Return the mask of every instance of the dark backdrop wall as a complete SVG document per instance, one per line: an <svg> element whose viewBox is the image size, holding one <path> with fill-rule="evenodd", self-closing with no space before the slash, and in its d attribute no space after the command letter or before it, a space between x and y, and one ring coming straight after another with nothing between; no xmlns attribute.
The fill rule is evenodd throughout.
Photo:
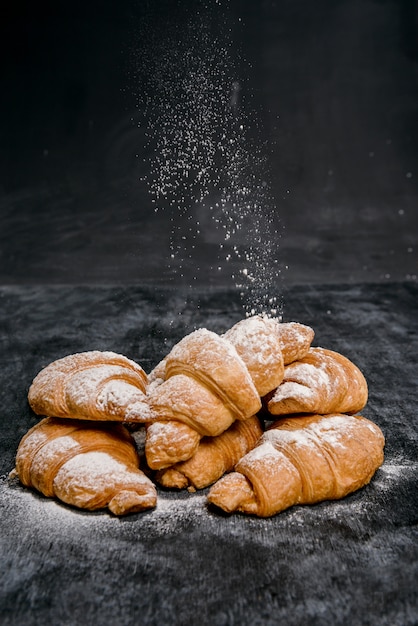
<svg viewBox="0 0 418 626"><path fill-rule="evenodd" d="M416 280L418 272L418 74L417 3L411 0L274 0L125 1L114 3L17 2L1 8L0 191L0 283L115 283L138 282L228 284L252 264L267 275L293 283ZM238 213L216 204L213 181L205 180L206 199L196 203L196 165L208 158L211 141L222 148L212 170L238 194L244 189L256 208ZM156 195L167 163L172 187L163 203ZM224 219L243 224L230 240ZM254 238L253 222L263 243L250 252ZM181 249L183 233L189 232L192 222L194 231ZM245 161L245 178L237 179L237 171ZM194 173L192 195L187 168ZM195 163L192 148L204 155ZM237 136L241 124L249 134ZM229 133L234 150L227 148ZM170 144L164 153L164 136Z"/></svg>

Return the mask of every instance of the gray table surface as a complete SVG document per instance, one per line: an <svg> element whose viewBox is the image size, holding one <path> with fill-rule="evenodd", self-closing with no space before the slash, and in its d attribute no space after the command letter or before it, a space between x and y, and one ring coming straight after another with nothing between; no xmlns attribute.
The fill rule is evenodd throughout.
<svg viewBox="0 0 418 626"><path fill-rule="evenodd" d="M66 354L89 349L112 349L140 362L148 372L179 338L196 327L206 327L221 333L244 315L238 293L230 290L194 291L132 287L4 287L0 289L1 366L1 561L0 622L5 625L45 624L254 625L286 624L411 626L418 623L417 472L417 418L418 288L415 282L367 285L292 287L284 294L284 321L296 320L312 326L316 333L314 344L342 352L362 369L369 383L369 401L362 414L379 424L386 436L385 461L369 485L341 501L294 507L270 519L221 514L205 505L206 490L196 493L159 491L157 509L119 519L103 512L82 512L36 494L7 479L20 438L37 420L27 405L27 390L32 379L42 366Z"/></svg>

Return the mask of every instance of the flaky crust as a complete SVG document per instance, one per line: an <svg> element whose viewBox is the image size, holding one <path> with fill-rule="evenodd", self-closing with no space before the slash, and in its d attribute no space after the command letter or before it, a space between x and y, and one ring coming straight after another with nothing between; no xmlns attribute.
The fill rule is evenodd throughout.
<svg viewBox="0 0 418 626"><path fill-rule="evenodd" d="M221 478L210 490L207 501L228 512L238 511L263 517L271 516L295 504L311 504L324 500L341 498L367 484L383 461L384 436L378 426L363 417L338 414L302 416L279 420L260 439L258 445L238 462L235 471Z"/></svg>
<svg viewBox="0 0 418 626"><path fill-rule="evenodd" d="M232 426L220 435L215 437L206 437L201 440L193 456L184 462L176 464L165 470L157 472L155 480L165 487L182 489L188 487L202 489L212 484L224 474L232 470L240 459L255 446L262 434L262 429L258 418L254 416L246 421L235 421Z"/></svg>
<svg viewBox="0 0 418 626"><path fill-rule="evenodd" d="M68 504L80 508L91 510L107 508L116 515L124 515L156 506L156 490L153 484L139 468L139 460L134 443L128 432L121 424L95 424L91 422L71 420L50 417L42 420L22 438L16 456L16 471L22 484L36 489L48 497L55 497Z"/></svg>
<svg viewBox="0 0 418 626"><path fill-rule="evenodd" d="M283 382L272 395L265 399L268 412L275 416L302 413L313 413L326 414L335 412L344 413L354 413L361 410L367 404L368 392L367 382L359 368L348 359L337 352L320 348L311 348L306 356L300 360L294 362L285 367Z"/></svg>
<svg viewBox="0 0 418 626"><path fill-rule="evenodd" d="M69 355L53 362L40 371L33 381L28 394L28 401L33 411L38 415L87 420L145 422L150 419L146 395L147 375L138 364L122 355L107 351L90 351Z"/></svg>

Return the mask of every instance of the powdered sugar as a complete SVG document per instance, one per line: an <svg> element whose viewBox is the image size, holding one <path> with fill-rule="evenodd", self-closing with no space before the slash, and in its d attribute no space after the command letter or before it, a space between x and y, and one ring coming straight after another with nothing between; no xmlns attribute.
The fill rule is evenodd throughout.
<svg viewBox="0 0 418 626"><path fill-rule="evenodd" d="M72 436L60 436L55 439L47 440L43 446L38 450L32 461L31 468L31 472L41 476L48 473L50 467L54 462L54 460L61 458L67 454L70 450L75 450L79 447L79 443Z"/></svg>
<svg viewBox="0 0 418 626"><path fill-rule="evenodd" d="M302 446L313 446L314 443L306 430L297 430L273 429L266 432L263 436L264 440L274 446L275 441L279 445L283 444L287 446L297 447Z"/></svg>
<svg viewBox="0 0 418 626"><path fill-rule="evenodd" d="M310 348L314 335L313 329L308 326L295 322L284 323L276 324L276 330L280 343L282 351L284 363L287 365L297 360L304 358Z"/></svg>
<svg viewBox="0 0 418 626"><path fill-rule="evenodd" d="M42 447L42 445L46 442L48 438L45 432L37 427L33 427L25 436L20 442L17 454L18 458L32 457L35 452Z"/></svg>
<svg viewBox="0 0 418 626"><path fill-rule="evenodd" d="M265 438L264 434L259 445L258 445L245 455L245 459L246 463L251 463L259 460L276 462L279 453L269 438Z"/></svg>
<svg viewBox="0 0 418 626"><path fill-rule="evenodd" d="M311 388L303 384L296 382L283 382L277 389L274 394L272 398L272 402L279 402L288 398L312 398L313 392Z"/></svg>
<svg viewBox="0 0 418 626"><path fill-rule="evenodd" d="M157 503L156 514L162 514L173 513L179 516L192 512L206 512L206 494L198 493L189 493L184 497L169 497L169 495L163 492L159 494Z"/></svg>
<svg viewBox="0 0 418 626"><path fill-rule="evenodd" d="M307 430L319 439L316 440L334 448L337 447L346 447L347 445L346 441L348 435L354 431L357 425L357 421L356 418L341 415L331 416L327 416L318 422L314 422L310 424ZM362 424L366 421L362 419Z"/></svg>
<svg viewBox="0 0 418 626"><path fill-rule="evenodd" d="M224 338L231 342L244 362L250 374L260 396L264 396L281 383L283 376L283 361L280 343L275 330L276 321L259 316L254 316L241 321L224 334Z"/></svg>
<svg viewBox="0 0 418 626"><path fill-rule="evenodd" d="M223 337L233 344L244 361L251 360L257 360L259 364L267 366L268 362L267 359L270 355L271 350L267 350L266 341L270 347L276 346L275 358L281 357L277 352L281 350L274 328L274 321L270 319L259 316L253 316L239 322L226 332Z"/></svg>
<svg viewBox="0 0 418 626"><path fill-rule="evenodd" d="M293 381L309 387L319 389L329 395L335 382L331 380L328 372L326 363L324 361L317 364L298 362L291 365L285 373L284 381L291 379Z"/></svg>
<svg viewBox="0 0 418 626"><path fill-rule="evenodd" d="M151 422L156 419L156 416L149 405L145 396L139 400L132 403L128 408L124 416L124 420L128 422L134 422L147 423Z"/></svg>
<svg viewBox="0 0 418 626"><path fill-rule="evenodd" d="M80 484L82 491L89 494L96 493L105 492L113 482L114 485L120 484L123 487L129 484L143 484L147 483L149 479L141 472L135 470L133 465L131 470L124 464L120 462L108 453L97 451L92 451L79 454L73 457L66 462L59 471L56 476L54 482L55 487L59 486L61 491L67 491L67 485Z"/></svg>
<svg viewBox="0 0 418 626"><path fill-rule="evenodd" d="M399 481L403 477L410 475L412 477L416 477L418 474L418 463L404 462L397 463L391 462L386 462L381 466L374 482L375 486L382 488L388 488Z"/></svg>

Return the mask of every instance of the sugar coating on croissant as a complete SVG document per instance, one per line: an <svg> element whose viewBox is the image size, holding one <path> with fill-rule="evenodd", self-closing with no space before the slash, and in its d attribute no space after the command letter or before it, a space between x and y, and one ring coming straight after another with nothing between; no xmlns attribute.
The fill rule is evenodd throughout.
<svg viewBox="0 0 418 626"><path fill-rule="evenodd" d="M272 395L266 398L267 410L273 415L284 415L300 413L312 413L327 414L335 412L344 413L354 413L360 410L366 405L368 396L368 387L364 376L357 366L348 359L339 353L321 348L311 348L306 356L300 360L294 362L285 367L283 381Z"/></svg>
<svg viewBox="0 0 418 626"><path fill-rule="evenodd" d="M163 382L166 378L166 357L164 357L152 370L148 375L148 383L147 392L150 393Z"/></svg>
<svg viewBox="0 0 418 626"><path fill-rule="evenodd" d="M235 421L226 431L215 437L206 437L201 440L193 456L184 462L178 463L167 469L157 472L156 479L163 487L183 489L190 486L197 489L202 489L213 483L225 473L231 471L239 460L255 446L262 434L260 422L256 415L244 421Z"/></svg>
<svg viewBox="0 0 418 626"><path fill-rule="evenodd" d="M292 362L303 358L308 352L314 337L314 330L309 326L296 322L283 322L276 325L276 331L278 335L282 351L284 364L287 365Z"/></svg>
<svg viewBox="0 0 418 626"><path fill-rule="evenodd" d="M237 419L246 419L254 414L259 410L261 405L259 396L245 364L232 344L213 332L206 329L199 329L189 334L173 347L166 359L166 379L179 374L183 374L204 384L224 402L222 403L233 412Z"/></svg>
<svg viewBox="0 0 418 626"><path fill-rule="evenodd" d="M253 381L259 395L263 396L277 387L283 379L284 367L281 345L277 331L278 321L272 318L261 316L252 316L237 323L222 336L231 342L244 362Z"/></svg>
<svg viewBox="0 0 418 626"><path fill-rule="evenodd" d="M133 440L125 428L119 424L94 425L89 422L49 417L42 420L25 434L19 445L16 457L16 471L22 484L36 489L48 497L56 497L66 503L76 507L91 510L107 508L116 515L123 515L155 507L157 498L155 486L139 468L139 460Z"/></svg>
<svg viewBox="0 0 418 626"><path fill-rule="evenodd" d="M124 356L108 351L90 351L66 356L53 362L40 371L33 381L28 394L28 401L35 414L76 419L146 422L151 418L146 396L147 376L141 366Z"/></svg>
<svg viewBox="0 0 418 626"><path fill-rule="evenodd" d="M223 477L211 488L208 497L209 502L228 512L238 511L263 517L271 516L295 504L310 504L329 499L339 499L367 484L383 461L384 436L377 425L363 417L338 414L324 415L313 415L280 420L260 438L258 445L238 462L234 472Z"/></svg>
<svg viewBox="0 0 418 626"><path fill-rule="evenodd" d="M194 454L198 446L202 436L193 428L181 422L173 420L164 422L157 421L151 424L147 427L145 443L145 454L148 465L151 469L162 469L170 466L177 462L186 460Z"/></svg>

